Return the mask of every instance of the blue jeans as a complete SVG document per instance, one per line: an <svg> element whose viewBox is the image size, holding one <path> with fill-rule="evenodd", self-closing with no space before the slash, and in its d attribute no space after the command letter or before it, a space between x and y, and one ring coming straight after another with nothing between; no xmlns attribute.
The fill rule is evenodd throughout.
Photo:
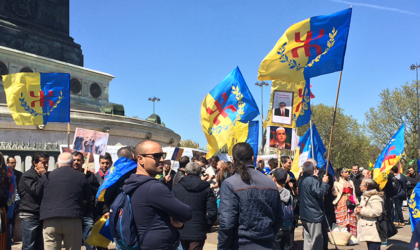
<svg viewBox="0 0 420 250"><path fill-rule="evenodd" d="M43 238L43 236L42 232L43 232L42 222L37 219L27 218L21 220L22 232L22 250L35 250L44 249Z"/></svg>
<svg viewBox="0 0 420 250"><path fill-rule="evenodd" d="M93 216L91 212L90 214L88 214L84 217L83 218L83 222L82 227L84 244L86 248L86 250L91 250L94 248L86 243L86 239L90 236L92 228L94 224Z"/></svg>
<svg viewBox="0 0 420 250"><path fill-rule="evenodd" d="M394 222L397 222L404 223L404 220L402 210L403 198L394 198L395 210L395 218Z"/></svg>

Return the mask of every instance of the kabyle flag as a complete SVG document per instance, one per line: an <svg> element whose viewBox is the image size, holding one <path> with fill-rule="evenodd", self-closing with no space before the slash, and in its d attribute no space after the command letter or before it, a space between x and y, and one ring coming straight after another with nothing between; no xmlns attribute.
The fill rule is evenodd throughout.
<svg viewBox="0 0 420 250"><path fill-rule="evenodd" d="M352 9L350 8L339 12L327 15L312 17L290 26L278 41L275 46L263 60L258 71L258 80L280 80L288 82L297 82L321 75L343 70L344 59L350 24Z"/></svg>

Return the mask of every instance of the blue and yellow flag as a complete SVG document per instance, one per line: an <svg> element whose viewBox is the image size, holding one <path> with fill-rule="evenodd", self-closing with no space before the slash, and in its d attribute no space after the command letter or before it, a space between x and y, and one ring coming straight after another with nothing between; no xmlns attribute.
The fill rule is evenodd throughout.
<svg viewBox="0 0 420 250"><path fill-rule="evenodd" d="M379 186L381 190L385 187L388 179L388 175L392 167L397 164L401 157L403 153L404 147L404 140L405 124L403 124L397 132L392 138L384 149L381 154L378 158L375 164L374 169L374 173L373 178Z"/></svg>
<svg viewBox="0 0 420 250"><path fill-rule="evenodd" d="M103 215L94 225L92 228L90 235L86 240L86 243L92 246L96 246L104 248L107 248L110 242L115 240L114 239L110 230L109 219L106 219Z"/></svg>
<svg viewBox="0 0 420 250"><path fill-rule="evenodd" d="M109 169L107 174L102 185L99 188L96 194L96 199L101 202L104 202L105 198L107 195L106 190L107 192L107 189L114 185L122 176L137 168L137 163L134 161L124 157L120 157L114 164L114 166Z"/></svg>
<svg viewBox="0 0 420 250"><path fill-rule="evenodd" d="M311 93L310 88L310 80L302 81L298 83L288 83L280 80L276 80L272 81L271 94L270 104L268 112L267 117L263 125L264 127L271 126L278 126L280 125L287 128L293 128L302 126L310 122L312 112L310 106ZM290 111L291 115L290 119L290 123L279 123L273 120L273 114L277 108L277 106L272 106L276 104L275 100L277 93L293 93L293 96L290 101Z"/></svg>
<svg viewBox="0 0 420 250"><path fill-rule="evenodd" d="M235 130L237 130L237 134L243 134L243 126L238 130L235 126L239 127L238 122L246 123L253 120L259 113L258 107L246 84L244 79L238 67L237 67L220 83L212 90L207 94L202 103L201 112L201 120L202 128L206 136L209 150L207 154L207 158L211 157L225 145L231 148L235 142Z"/></svg>
<svg viewBox="0 0 420 250"><path fill-rule="evenodd" d="M179 161L183 154L184 150L185 149L179 148L175 148L175 149L172 156L171 160L174 161Z"/></svg>
<svg viewBox="0 0 420 250"><path fill-rule="evenodd" d="M413 232L416 225L420 220L420 183L418 183L414 189L409 199L408 203L409 209L410 222Z"/></svg>
<svg viewBox="0 0 420 250"><path fill-rule="evenodd" d="M264 59L261 64L258 71L258 80L282 80L288 82L297 82L321 75L343 70L344 59L351 18L352 9L350 8L333 14L313 17L295 24L288 28L272 50Z"/></svg>
<svg viewBox="0 0 420 250"><path fill-rule="evenodd" d="M48 122L62 122L66 123L70 122L70 75L66 73L17 73L3 76L3 81L7 103L13 118L17 125L23 126L34 125L44 125Z"/></svg>
<svg viewBox="0 0 420 250"><path fill-rule="evenodd" d="M235 127L234 136L234 140L232 144L231 143L229 148L228 146L229 151L229 155L232 155L232 150L234 145L241 142L245 142L249 144L253 148L254 152L254 161L258 160L257 159L258 153L258 145L259 125L259 121L251 121L249 122L238 122Z"/></svg>

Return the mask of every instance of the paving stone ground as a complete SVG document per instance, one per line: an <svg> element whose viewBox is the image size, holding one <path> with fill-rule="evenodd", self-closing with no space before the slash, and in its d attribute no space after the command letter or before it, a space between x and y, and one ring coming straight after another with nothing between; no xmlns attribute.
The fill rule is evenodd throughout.
<svg viewBox="0 0 420 250"><path fill-rule="evenodd" d="M407 224L403 227L398 227L398 234L388 240L387 245L382 247L382 250L408 250L412 234L410 225ZM213 233L208 233L206 243L203 250L217 250L217 231L211 232ZM295 250L303 250L303 229L300 225L295 232L295 244L296 242ZM362 243L354 246L338 246L338 250L366 250L367 248L366 243ZM18 242L12 245L12 250L21 250L21 242ZM403 208L404 217L407 221L408 217L408 207ZM111 250L116 250L115 246L111 243L108 249ZM335 248L333 244L329 244L329 249L334 250ZM85 250L85 247L82 247L82 250Z"/></svg>

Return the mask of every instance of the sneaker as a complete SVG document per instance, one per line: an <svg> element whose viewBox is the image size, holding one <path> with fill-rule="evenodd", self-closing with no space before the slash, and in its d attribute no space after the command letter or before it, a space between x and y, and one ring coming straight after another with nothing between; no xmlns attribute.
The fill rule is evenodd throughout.
<svg viewBox="0 0 420 250"><path fill-rule="evenodd" d="M399 223L397 222L393 222L395 226L399 226Z"/></svg>
<svg viewBox="0 0 420 250"><path fill-rule="evenodd" d="M399 223L400 226L405 226L405 223Z"/></svg>

